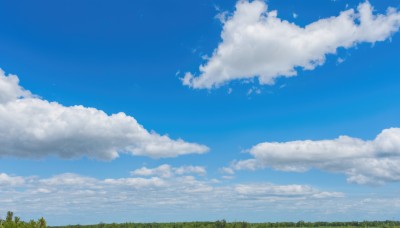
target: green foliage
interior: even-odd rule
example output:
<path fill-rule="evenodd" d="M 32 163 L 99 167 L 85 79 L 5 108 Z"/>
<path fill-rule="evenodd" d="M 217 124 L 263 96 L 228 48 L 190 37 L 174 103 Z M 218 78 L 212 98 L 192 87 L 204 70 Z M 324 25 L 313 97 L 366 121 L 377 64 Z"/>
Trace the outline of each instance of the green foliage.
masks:
<path fill-rule="evenodd" d="M 13 212 L 9 211 L 8 210 L 6 218 L 6 222 L 11 222 L 13 219 Z"/>
<path fill-rule="evenodd" d="M 368 227 L 369 228 L 400 228 L 400 221 L 375 221 L 353 222 L 308 222 L 302 221 L 296 222 L 259 223 L 235 222 L 231 222 L 229 223 L 224 220 L 213 222 L 193 222 L 171 223 L 138 223 L 106 224 L 102 223 L 97 225 L 75 225 L 52 227 L 55 228 L 114 228 L 118 227 L 123 228 L 271 228 L 282 227 L 286 228 L 305 227 L 319 227 L 342 228 Z"/>
<path fill-rule="evenodd" d="M 355 221 L 349 222 L 304 222 L 306 221 L 293 222 L 260 223 L 234 222 L 227 222 L 223 220 L 212 222 L 191 222 L 169 223 L 129 223 L 115 224 L 117 223 L 107 224 L 102 223 L 95 225 L 80 225 L 58 226 L 50 227 L 53 228 L 271 228 L 282 227 L 286 228 L 305 227 L 315 227 L 346 228 L 366 227 L 371 228 L 400 228 L 400 221 L 367 221 L 359 222 Z M 0 228 L 46 228 L 47 226 L 46 220 L 42 217 L 36 221 L 32 219 L 28 222 L 21 221 L 20 217 L 14 216 L 13 212 L 8 211 L 5 220 L 0 219 Z"/>
<path fill-rule="evenodd" d="M 7 211 L 6 219 L 4 220 L 0 219 L 0 228 L 46 228 L 46 222 L 44 218 L 42 218 L 37 221 L 31 220 L 28 222 L 21 221 L 20 217 L 16 216 L 14 218 L 14 216 L 13 212 L 9 211 L 8 213 Z"/>

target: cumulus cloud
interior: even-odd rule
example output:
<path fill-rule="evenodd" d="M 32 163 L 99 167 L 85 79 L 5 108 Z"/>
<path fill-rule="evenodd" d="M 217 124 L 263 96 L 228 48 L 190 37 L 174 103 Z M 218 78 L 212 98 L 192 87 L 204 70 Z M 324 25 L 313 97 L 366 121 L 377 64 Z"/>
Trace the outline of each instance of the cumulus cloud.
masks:
<path fill-rule="evenodd" d="M 55 102 L 50 102 L 32 95 L 31 93 L 20 86 L 18 77 L 14 75 L 5 75 L 4 71 L 0 70 L 0 157 L 8 156 L 30 158 L 39 158 L 47 156 L 57 156 L 63 158 L 72 158 L 84 156 L 102 160 L 110 160 L 116 158 L 121 153 L 146 156 L 155 158 L 170 157 L 193 153 L 201 154 L 208 151 L 207 147 L 199 144 L 186 142 L 181 139 L 174 140 L 165 135 L 160 135 L 154 132 L 149 132 L 132 117 L 122 113 L 109 115 L 99 109 L 83 107 L 79 105 L 67 107 Z"/>
<path fill-rule="evenodd" d="M 223 28 L 221 35 L 222 41 L 203 65 L 200 66 L 198 75 L 187 72 L 182 79 L 184 85 L 197 89 L 217 87 L 232 80 L 258 78 L 260 84 L 273 84 L 277 77 L 292 77 L 297 75 L 297 69 L 312 70 L 325 62 L 326 55 L 335 54 L 338 48 L 350 48 L 360 43 L 373 43 L 386 40 L 399 30 L 400 24 L 400 13 L 394 8 L 388 8 L 385 14 L 373 14 L 373 8 L 368 1 L 361 3 L 356 9 L 350 9 L 343 11 L 337 16 L 321 19 L 303 27 L 279 18 L 276 11 L 267 11 L 268 5 L 263 1 L 256 0 L 251 2 L 247 1 L 238 1 L 234 14 L 222 20 Z"/>
<path fill-rule="evenodd" d="M 31 93 L 28 91 L 22 88 L 19 84 L 19 78 L 15 75 L 10 74 L 7 76 L 5 76 L 5 72 L 1 69 L 0 70 L 0 92 L 1 90 L 0 97 L 0 104 L 6 103 L 10 101 L 13 101 L 19 98 L 30 97 L 31 97 Z"/>
<path fill-rule="evenodd" d="M 256 145 L 248 151 L 254 158 L 235 162 L 232 166 L 236 169 L 249 169 L 251 170 L 270 167 L 276 170 L 286 171 L 303 172 L 312 168 L 316 168 L 332 172 L 337 172 L 346 174 L 349 182 L 361 184 L 381 184 L 385 182 L 395 182 L 400 181 L 400 128 L 391 128 L 383 130 L 374 140 L 363 140 L 346 136 L 341 136 L 336 139 L 315 141 L 309 140 L 285 142 L 267 142 Z"/>

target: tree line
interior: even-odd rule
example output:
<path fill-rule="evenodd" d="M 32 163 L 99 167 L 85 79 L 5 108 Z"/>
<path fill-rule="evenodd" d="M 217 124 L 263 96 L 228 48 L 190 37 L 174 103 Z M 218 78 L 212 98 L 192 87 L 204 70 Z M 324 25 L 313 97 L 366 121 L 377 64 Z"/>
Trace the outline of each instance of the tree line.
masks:
<path fill-rule="evenodd" d="M 6 215 L 5 220 L 1 219 L 0 220 L 0 228 L 46 228 L 47 226 L 46 221 L 43 217 L 37 220 L 38 221 L 33 220 L 33 219 L 28 222 L 22 221 L 19 216 L 14 216 L 14 213 L 10 211 L 8 211 Z"/>
<path fill-rule="evenodd" d="M 233 222 L 226 222 L 224 219 L 219 221 L 211 222 L 192 222 L 170 223 L 127 223 L 115 224 L 117 223 L 107 224 L 102 223 L 95 225 L 80 225 L 58 226 L 52 228 L 270 228 L 283 227 L 287 228 L 302 227 L 321 227 L 350 228 L 354 227 L 377 228 L 400 228 L 400 221 L 365 221 L 359 222 L 355 221 L 351 222 L 306 222 L 302 221 L 296 222 L 279 222 L 271 223 L 273 222 L 261 223 Z"/>
<path fill-rule="evenodd" d="M 364 221 L 360 222 L 356 221 L 348 222 L 307 222 L 303 221 L 295 222 L 273 222 L 259 223 L 237 222 L 227 222 L 224 220 L 220 220 L 213 222 L 190 222 L 168 223 L 126 223 L 116 224 L 118 223 L 106 224 L 102 223 L 94 225 L 78 225 L 56 226 L 47 226 L 46 220 L 42 217 L 36 221 L 31 219 L 29 222 L 22 221 L 19 216 L 14 216 L 14 212 L 8 211 L 4 220 L 0 218 L 0 228 L 47 228 L 45 227 L 54 228 L 270 228 L 283 227 L 287 228 L 304 227 L 326 227 L 349 228 L 353 227 L 384 228 L 400 228 L 400 221 Z"/>

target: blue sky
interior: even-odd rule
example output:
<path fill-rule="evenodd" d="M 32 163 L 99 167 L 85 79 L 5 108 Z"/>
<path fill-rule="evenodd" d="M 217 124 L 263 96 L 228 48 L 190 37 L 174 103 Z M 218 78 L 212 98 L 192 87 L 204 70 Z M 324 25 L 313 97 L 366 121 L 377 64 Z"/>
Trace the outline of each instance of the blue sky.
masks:
<path fill-rule="evenodd" d="M 8 209 L 25 219 L 44 216 L 51 225 L 136 221 L 182 221 L 226 219 L 230 221 L 367 220 L 399 219 L 400 205 L 399 191 L 400 171 L 400 102 L 399 54 L 400 1 L 383 1 L 297 1 L 288 0 L 252 1 L 176 1 L 86 1 L 0 2 L 0 68 L 5 72 L 0 74 L 0 208 L 2 216 Z"/>

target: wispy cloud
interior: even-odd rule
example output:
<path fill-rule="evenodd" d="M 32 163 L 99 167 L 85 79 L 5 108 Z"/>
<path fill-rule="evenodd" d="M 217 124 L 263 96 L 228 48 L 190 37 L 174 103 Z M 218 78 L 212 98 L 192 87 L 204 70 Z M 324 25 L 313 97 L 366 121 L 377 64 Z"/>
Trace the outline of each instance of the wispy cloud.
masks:
<path fill-rule="evenodd" d="M 137 176 L 155 176 L 159 177 L 168 178 L 178 175 L 182 175 L 193 174 L 200 175 L 204 176 L 206 174 L 206 170 L 204 167 L 200 166 L 187 166 L 173 167 L 167 164 L 163 164 L 155 168 L 151 168 L 143 167 L 135 170 L 131 172 L 132 175 Z"/>
<path fill-rule="evenodd" d="M 321 202 L 344 197 L 343 193 L 332 191 L 322 191 L 307 185 L 275 185 L 270 183 L 230 184 L 214 179 L 209 180 L 205 175 L 192 176 L 185 173 L 193 172 L 201 174 L 206 171 L 203 167 L 200 172 L 198 167 L 194 169 L 187 167 L 197 167 L 191 166 L 174 167 L 167 164 L 158 167 L 145 169 L 154 171 L 150 176 L 148 172 L 143 172 L 143 168 L 132 171 L 132 174 L 146 176 L 144 177 L 126 177 L 102 179 L 70 173 L 64 173 L 45 178 L 34 176 L 25 177 L 5 174 L 0 174 L 0 183 L 7 184 L 7 188 L 0 188 L 2 209 L 6 208 L 21 211 L 27 214 L 40 210 L 44 215 L 53 215 L 60 212 L 64 215 L 75 214 L 82 212 L 86 214 L 95 213 L 105 213 L 111 211 L 129 212 L 150 209 L 154 212 L 164 208 L 175 212 L 203 210 L 223 211 L 230 208 L 245 210 L 252 208 L 265 206 L 266 200 L 272 204 L 285 204 L 285 202 L 317 201 Z M 174 175 L 165 175 L 165 169 L 173 171 Z M 185 171 L 181 173 L 182 167 Z"/>

